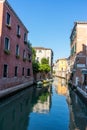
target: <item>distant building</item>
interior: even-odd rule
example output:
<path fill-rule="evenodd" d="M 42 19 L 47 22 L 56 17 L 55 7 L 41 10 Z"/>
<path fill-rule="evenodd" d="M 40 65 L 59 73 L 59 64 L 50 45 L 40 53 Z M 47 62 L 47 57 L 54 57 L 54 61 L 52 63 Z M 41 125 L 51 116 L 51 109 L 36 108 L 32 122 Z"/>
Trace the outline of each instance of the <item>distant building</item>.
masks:
<path fill-rule="evenodd" d="M 33 80 L 32 65 L 32 60 L 31 62 L 32 54 L 31 50 L 28 46 L 28 38 L 27 40 L 28 35 L 28 31 L 24 24 L 22 22 L 17 15 L 13 9 L 7 1 L 8 0 L 0 0 L 0 90 L 9 88 L 10 87 L 21 84 L 25 84 L 26 83 L 27 85 L 32 84 Z"/>
<path fill-rule="evenodd" d="M 60 58 L 62 59 L 58 59 L 56 62 L 56 76 L 57 76 L 61 77 L 66 78 L 67 66 L 67 58 Z"/>
<path fill-rule="evenodd" d="M 70 74 L 71 72 L 70 80 L 72 80 L 72 83 L 75 85 L 79 85 L 80 83 L 80 85 L 84 84 L 87 85 L 87 22 L 75 22 L 74 26 L 71 33 L 70 40 L 70 47 L 71 51 L 69 64 L 70 66 Z"/>
<path fill-rule="evenodd" d="M 48 59 L 49 63 L 49 64 L 51 67 L 52 69 L 53 61 L 53 53 L 52 49 L 48 48 L 40 47 L 33 47 L 36 51 L 36 60 L 40 63 L 41 63 L 41 59 L 44 58 Z"/>

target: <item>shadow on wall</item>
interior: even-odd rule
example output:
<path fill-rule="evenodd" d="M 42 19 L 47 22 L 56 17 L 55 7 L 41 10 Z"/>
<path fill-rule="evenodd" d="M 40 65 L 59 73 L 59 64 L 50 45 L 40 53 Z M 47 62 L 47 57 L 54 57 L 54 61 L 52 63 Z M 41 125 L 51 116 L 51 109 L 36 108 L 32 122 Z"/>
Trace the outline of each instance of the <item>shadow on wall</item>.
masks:
<path fill-rule="evenodd" d="M 87 75 L 86 62 L 87 62 L 86 59 L 87 61 L 86 56 L 87 58 L 86 47 L 87 49 L 86 45 L 83 44 L 83 48 L 82 51 L 81 51 L 78 53 L 77 54 L 75 53 L 69 57 L 69 63 L 72 64 L 70 63 L 74 61 L 74 64 L 70 66 L 70 71 L 72 72 L 69 73 L 69 77 L 68 81 L 69 81 L 73 82 L 71 83 L 77 86 L 78 85 L 82 85 L 80 86 L 87 85 Z"/>

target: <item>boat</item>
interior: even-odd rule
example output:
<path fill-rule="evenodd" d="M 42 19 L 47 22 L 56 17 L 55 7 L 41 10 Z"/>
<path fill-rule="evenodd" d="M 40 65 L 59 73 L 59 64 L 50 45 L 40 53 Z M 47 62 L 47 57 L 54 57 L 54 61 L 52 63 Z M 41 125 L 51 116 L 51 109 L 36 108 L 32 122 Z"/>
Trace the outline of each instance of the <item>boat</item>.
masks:
<path fill-rule="evenodd" d="M 38 81 L 37 83 L 37 87 L 40 88 L 42 87 L 43 83 L 42 81 Z"/>
<path fill-rule="evenodd" d="M 49 83 L 49 79 L 45 79 L 47 80 L 43 80 L 43 85 L 45 83 Z"/>

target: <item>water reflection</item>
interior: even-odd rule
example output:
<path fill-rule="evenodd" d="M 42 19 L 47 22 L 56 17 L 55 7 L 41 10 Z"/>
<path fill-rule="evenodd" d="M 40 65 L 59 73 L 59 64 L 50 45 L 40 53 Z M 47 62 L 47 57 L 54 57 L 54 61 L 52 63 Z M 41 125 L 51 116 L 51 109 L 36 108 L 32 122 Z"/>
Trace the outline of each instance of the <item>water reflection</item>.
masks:
<path fill-rule="evenodd" d="M 70 130 L 87 130 L 87 107 L 77 95 L 77 94 L 70 90 L 70 95 L 67 96 L 68 106 L 69 104 L 70 118 L 70 126 L 69 124 Z"/>
<path fill-rule="evenodd" d="M 13 96 L 8 98 L 9 99 L 0 100 L 0 130 L 27 130 L 27 128 L 29 125 L 30 120 L 30 116 L 29 116 L 32 111 L 37 112 L 37 111 L 40 112 L 48 112 L 50 110 L 51 104 L 51 97 L 50 95 L 51 87 L 48 87 L 40 89 L 36 89 L 36 87 L 30 87 L 30 88 L 20 92 L 17 94 Z M 44 95 L 41 94 L 43 93 Z"/>
<path fill-rule="evenodd" d="M 66 80 L 65 80 L 61 78 L 55 78 L 55 82 L 54 83 L 56 91 L 58 94 L 58 95 L 62 95 L 66 96 L 66 100 L 68 104 L 70 114 L 69 129 L 70 130 L 87 130 L 87 106 L 76 93 L 69 88 L 71 90 L 68 90 L 68 88 L 66 84 Z"/>
<path fill-rule="evenodd" d="M 36 92 L 35 95 L 34 100 L 36 98 L 37 99 L 35 104 L 34 102 L 33 111 L 33 112 L 42 113 L 48 113 L 50 111 L 51 105 L 51 86 L 47 87 L 45 87 L 43 92 L 39 94 L 38 99 L 37 96 Z M 43 89 L 42 88 L 42 90 L 43 90 Z"/>
<path fill-rule="evenodd" d="M 66 97 L 67 93 L 67 89 L 66 80 L 63 78 L 58 78 L 54 81 L 56 82 L 54 83 L 56 87 L 56 92 L 60 95 L 65 95 Z"/>

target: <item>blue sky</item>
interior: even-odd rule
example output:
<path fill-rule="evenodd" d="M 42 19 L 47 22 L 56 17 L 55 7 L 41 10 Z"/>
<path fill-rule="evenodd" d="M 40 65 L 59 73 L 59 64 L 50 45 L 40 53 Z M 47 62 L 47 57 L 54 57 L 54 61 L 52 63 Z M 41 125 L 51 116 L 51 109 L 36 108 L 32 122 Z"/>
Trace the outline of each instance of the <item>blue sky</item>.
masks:
<path fill-rule="evenodd" d="M 43 47 L 50 48 L 53 50 L 54 54 L 54 63 L 58 58 L 62 58 L 67 57 L 70 55 L 70 40 L 69 38 L 75 21 L 87 21 L 87 0 L 25 0 L 8 0 L 8 1 L 11 5 L 19 17 L 28 29 L 29 31 L 29 36 L 28 38 L 32 44 L 32 46 L 39 46 Z"/>

